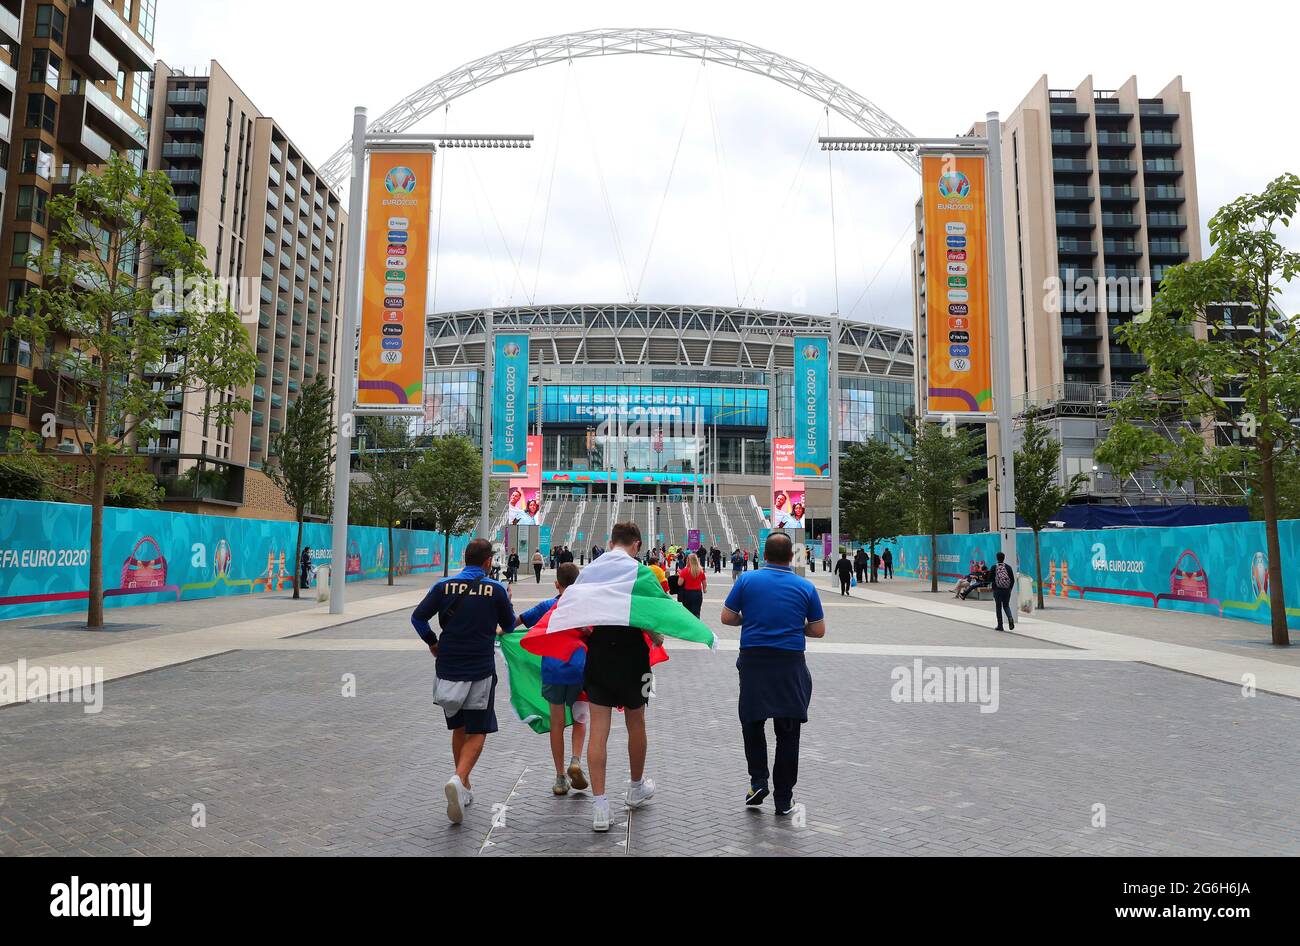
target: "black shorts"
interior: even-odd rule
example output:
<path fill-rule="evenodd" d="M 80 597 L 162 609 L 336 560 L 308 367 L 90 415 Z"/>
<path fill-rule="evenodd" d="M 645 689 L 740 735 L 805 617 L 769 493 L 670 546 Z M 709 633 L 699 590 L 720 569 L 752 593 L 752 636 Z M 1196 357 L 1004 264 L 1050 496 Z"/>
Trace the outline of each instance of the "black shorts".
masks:
<path fill-rule="evenodd" d="M 612 626 L 597 626 L 588 639 L 584 687 L 592 705 L 638 709 L 646 704 L 650 686 L 649 650 L 642 631 L 628 627 Z"/>
<path fill-rule="evenodd" d="M 498 732 L 498 724 L 495 712 L 495 701 L 496 677 L 494 673 L 492 680 L 491 691 L 486 709 L 479 710 L 461 709 L 453 716 L 446 717 L 448 730 L 455 730 L 463 727 L 467 735 L 484 735 Z"/>

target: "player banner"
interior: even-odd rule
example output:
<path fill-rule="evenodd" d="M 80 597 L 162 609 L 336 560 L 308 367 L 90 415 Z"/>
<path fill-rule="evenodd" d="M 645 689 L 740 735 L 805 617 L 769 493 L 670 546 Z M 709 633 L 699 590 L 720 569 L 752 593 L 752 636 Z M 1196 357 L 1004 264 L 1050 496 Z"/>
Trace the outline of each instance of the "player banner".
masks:
<path fill-rule="evenodd" d="M 492 471 L 494 475 L 522 476 L 528 473 L 527 436 L 529 338 L 526 334 L 496 335 L 493 383 Z"/>
<path fill-rule="evenodd" d="M 794 342 L 794 373 L 795 475 L 804 478 L 821 478 L 830 476 L 829 410 L 829 339 L 825 337 L 795 337 Z"/>
<path fill-rule="evenodd" d="M 374 152 L 370 159 L 365 236 L 357 402 L 364 405 L 423 405 L 424 345 L 429 246 L 429 224 L 432 201 L 432 151 L 414 152 Z"/>
<path fill-rule="evenodd" d="M 509 481 L 508 503 L 509 501 L 508 523 L 514 525 L 539 525 L 542 473 L 541 466 L 542 436 L 527 436 L 526 459 L 527 475 Z"/>
<path fill-rule="evenodd" d="M 991 341 L 989 303 L 985 160 L 978 157 L 926 156 L 922 158 L 926 283 L 926 412 L 930 414 L 953 413 L 991 415 Z"/>

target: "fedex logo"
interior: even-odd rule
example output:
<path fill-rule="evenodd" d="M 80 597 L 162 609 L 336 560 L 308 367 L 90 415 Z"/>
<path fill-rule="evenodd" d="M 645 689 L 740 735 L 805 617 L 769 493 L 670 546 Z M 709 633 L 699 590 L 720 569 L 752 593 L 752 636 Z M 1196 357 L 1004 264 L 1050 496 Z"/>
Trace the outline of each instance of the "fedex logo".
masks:
<path fill-rule="evenodd" d="M 407 268 L 408 262 L 403 256 L 389 256 L 386 261 L 385 268 L 392 270 Z"/>

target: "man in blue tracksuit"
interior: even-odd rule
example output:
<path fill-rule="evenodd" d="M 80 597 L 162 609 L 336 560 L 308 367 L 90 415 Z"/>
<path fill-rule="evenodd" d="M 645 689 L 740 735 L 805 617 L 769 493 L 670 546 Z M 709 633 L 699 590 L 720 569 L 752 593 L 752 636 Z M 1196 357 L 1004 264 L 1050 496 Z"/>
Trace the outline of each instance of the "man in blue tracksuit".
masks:
<path fill-rule="evenodd" d="M 473 801 L 469 775 L 484 748 L 486 734 L 498 731 L 494 703 L 496 681 L 495 648 L 496 635 L 510 632 L 515 626 L 515 616 L 507 588 L 484 573 L 493 555 L 491 543 L 484 539 L 474 539 L 466 546 L 464 570 L 437 582 L 412 614 L 411 622 L 436 659 L 434 701 L 442 706 L 452 735 L 452 749 L 456 770 L 445 786 L 448 819 L 457 825 L 463 820 L 464 808 Z M 442 636 L 435 634 L 428 621 L 437 614 Z"/>

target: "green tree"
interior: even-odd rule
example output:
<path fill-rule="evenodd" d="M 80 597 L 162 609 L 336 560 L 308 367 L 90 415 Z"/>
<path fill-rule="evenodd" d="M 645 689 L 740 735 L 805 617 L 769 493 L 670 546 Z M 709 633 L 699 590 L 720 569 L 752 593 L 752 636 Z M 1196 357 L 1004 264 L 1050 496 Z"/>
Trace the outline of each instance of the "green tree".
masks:
<path fill-rule="evenodd" d="M 1289 645 L 1279 531 L 1278 469 L 1296 459 L 1300 437 L 1300 316 L 1283 314 L 1279 308 L 1282 293 L 1300 272 L 1300 253 L 1286 247 L 1293 237 L 1288 231 L 1300 203 L 1300 177 L 1286 173 L 1268 184 L 1262 194 L 1243 196 L 1216 211 L 1208 226 L 1213 252 L 1207 259 L 1174 267 L 1164 277 L 1149 314 L 1117 329 L 1116 336 L 1145 357 L 1148 370 L 1138 377 L 1132 392 L 1117 404 L 1118 421 L 1096 456 L 1121 476 L 1150 467 L 1167 483 L 1192 482 L 1220 484 L 1234 475 L 1246 481 L 1251 496 L 1257 495 L 1266 533 L 1272 642 L 1279 647 Z M 1219 424 L 1238 432 L 1225 437 Z M 1241 409 L 1226 399 L 1241 398 Z"/>
<path fill-rule="evenodd" d="M 303 526 L 307 509 L 326 507 L 332 480 L 332 459 L 334 442 L 333 391 L 322 375 L 302 388 L 298 396 L 286 409 L 283 430 L 273 436 L 270 442 L 269 459 L 265 472 L 281 491 L 285 500 L 294 510 L 297 523 L 297 538 L 294 559 L 293 599 L 300 598 L 299 584 Z"/>
<path fill-rule="evenodd" d="M 1022 432 L 1022 445 L 1014 456 L 1016 512 L 1033 531 L 1035 580 L 1038 609 L 1044 608 L 1041 570 L 1040 533 L 1056 513 L 1080 493 L 1088 481 L 1087 473 L 1076 473 L 1062 484 L 1060 467 L 1061 445 L 1051 434 L 1049 429 L 1030 412 Z"/>
<path fill-rule="evenodd" d="M 893 540 L 907 528 L 907 504 L 903 489 L 906 478 L 906 461 L 897 449 L 884 440 L 873 438 L 864 443 L 852 444 L 841 460 L 840 467 L 841 516 L 844 529 L 858 541 L 866 544 L 873 561 L 877 544 Z"/>
<path fill-rule="evenodd" d="M 394 585 L 395 565 L 393 529 L 416 510 L 411 469 L 419 458 L 419 452 L 413 448 L 407 420 L 403 418 L 366 417 L 363 424 L 357 469 L 359 474 L 350 485 L 350 493 L 356 495 L 354 508 L 388 530 L 388 585 Z"/>
<path fill-rule="evenodd" d="M 168 399 L 189 392 L 211 392 L 202 411 L 208 422 L 224 428 L 251 405 L 235 393 L 252 382 L 256 365 L 247 330 L 209 273 L 203 248 L 184 233 L 170 182 L 161 172 L 142 172 L 116 156 L 100 172 L 82 177 L 69 193 L 52 197 L 47 205 L 51 228 L 47 244 L 28 261 L 43 283 L 21 297 L 12 331 L 30 342 L 33 352 L 45 352 L 43 366 L 58 384 L 51 393 L 29 384 L 30 395 L 49 404 L 39 430 L 13 438 L 13 446 L 31 452 L 42 451 L 62 424 L 66 437 L 71 427 L 83 455 L 78 474 L 57 485 L 92 505 L 87 623 L 91 628 L 103 625 L 103 509 L 117 477 L 138 475 L 119 460 L 145 449 L 170 411 Z M 159 285 L 184 287 L 183 293 L 164 293 L 136 275 L 148 269 L 159 275 Z"/>
<path fill-rule="evenodd" d="M 913 434 L 913 441 L 908 459 L 903 490 L 910 513 L 916 520 L 921 533 L 930 536 L 931 592 L 938 592 L 937 535 L 951 532 L 953 513 L 970 511 L 974 500 L 987 490 L 985 450 L 982 439 L 969 429 L 953 425 L 914 421 L 910 423 Z"/>
<path fill-rule="evenodd" d="M 448 573 L 451 536 L 475 530 L 480 510 L 482 457 L 478 448 L 465 436 L 436 438 L 411 469 L 411 477 L 417 505 L 426 520 L 433 523 L 436 529 L 444 535 L 444 551 L 443 558 L 444 576 Z"/>

